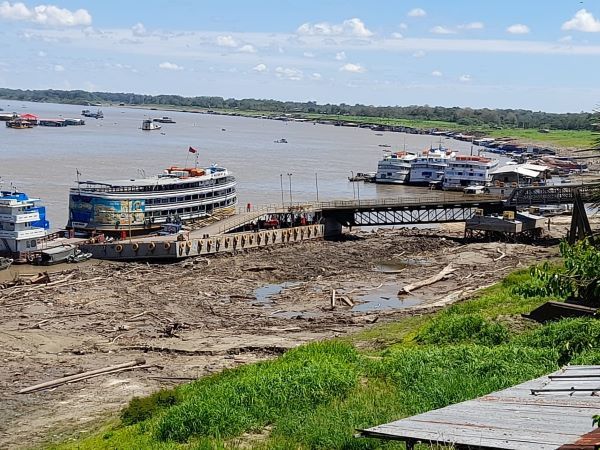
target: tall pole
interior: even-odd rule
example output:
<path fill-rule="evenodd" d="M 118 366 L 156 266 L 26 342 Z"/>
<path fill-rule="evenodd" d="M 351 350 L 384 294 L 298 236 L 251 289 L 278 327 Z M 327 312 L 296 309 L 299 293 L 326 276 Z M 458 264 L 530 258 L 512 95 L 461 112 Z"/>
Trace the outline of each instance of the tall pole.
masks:
<path fill-rule="evenodd" d="M 357 191 L 358 201 L 360 205 L 360 182 L 356 182 Z"/>
<path fill-rule="evenodd" d="M 289 190 L 290 202 L 290 206 L 291 208 L 293 204 L 292 189 L 292 173 L 288 173 L 289 181 Z"/>
<path fill-rule="evenodd" d="M 316 200 L 318 204 L 319 202 L 319 197 L 318 180 L 318 173 L 315 173 L 315 177 L 316 193 Z"/>
<path fill-rule="evenodd" d="M 353 199 L 356 199 L 356 196 L 354 180 L 354 173 L 351 169 L 351 181 L 353 189 Z"/>
<path fill-rule="evenodd" d="M 131 200 L 129 199 L 127 200 L 128 212 L 128 219 L 129 237 L 129 241 L 131 244 L 131 224 L 132 220 L 131 209 Z"/>
<path fill-rule="evenodd" d="M 280 181 L 281 189 L 281 193 L 282 209 L 286 208 L 285 207 L 284 202 L 284 198 L 283 181 L 283 176 L 284 175 L 280 174 Z"/>

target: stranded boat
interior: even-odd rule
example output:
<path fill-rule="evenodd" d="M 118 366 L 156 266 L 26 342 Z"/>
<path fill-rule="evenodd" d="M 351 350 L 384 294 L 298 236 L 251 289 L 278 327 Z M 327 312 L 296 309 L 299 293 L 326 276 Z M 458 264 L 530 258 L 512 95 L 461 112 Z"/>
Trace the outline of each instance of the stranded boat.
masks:
<path fill-rule="evenodd" d="M 375 183 L 396 184 L 403 184 L 408 182 L 412 163 L 417 157 L 414 153 L 397 152 L 384 156 L 383 160 L 379 160 L 377 172 L 375 178 Z"/>
<path fill-rule="evenodd" d="M 211 215 L 220 210 L 228 211 L 237 205 L 236 178 L 225 168 L 214 165 L 205 168 L 197 167 L 190 168 L 172 167 L 153 177 L 112 181 L 78 181 L 78 186 L 70 189 L 69 202 L 69 219 L 67 227 L 84 233 L 101 232 L 107 234 L 141 234 L 159 230 L 164 223 L 186 222 Z"/>
<path fill-rule="evenodd" d="M 478 156 L 466 156 L 460 155 L 452 160 L 448 160 L 448 165 L 444 173 L 444 177 L 442 181 L 442 188 L 445 190 L 464 190 L 465 187 L 472 186 L 487 186 L 492 180 L 491 171 L 497 167 L 499 161 L 494 159 L 486 158 Z"/>
<path fill-rule="evenodd" d="M 0 255 L 20 260 L 26 260 L 29 255 L 33 255 L 47 236 L 47 231 L 49 227 L 49 223 L 46 219 L 45 207 L 36 205 L 39 199 L 28 197 L 25 193 L 14 191 L 0 191 Z"/>
<path fill-rule="evenodd" d="M 82 115 L 85 117 L 87 117 L 99 119 L 103 118 L 103 112 L 99 109 L 94 113 L 87 109 L 83 110 L 82 111 L 81 115 Z"/>

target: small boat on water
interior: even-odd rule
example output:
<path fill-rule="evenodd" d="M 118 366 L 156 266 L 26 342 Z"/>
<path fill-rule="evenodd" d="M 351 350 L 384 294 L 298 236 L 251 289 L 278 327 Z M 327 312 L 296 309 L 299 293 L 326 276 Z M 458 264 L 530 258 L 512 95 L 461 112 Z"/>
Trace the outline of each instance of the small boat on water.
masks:
<path fill-rule="evenodd" d="M 348 177 L 348 180 L 352 182 L 356 182 L 360 181 L 367 182 L 375 182 L 376 173 L 374 172 L 368 172 L 364 173 L 360 172 L 357 172 L 356 175 Z"/>
<path fill-rule="evenodd" d="M 282 138 L 278 140 L 273 141 L 276 143 L 288 143 L 288 141 L 284 138 Z"/>
<path fill-rule="evenodd" d="M 26 120 L 20 119 L 16 119 L 14 120 L 10 120 L 6 122 L 6 126 L 9 128 L 18 129 L 29 129 L 33 128 L 33 124 L 30 122 Z"/>
<path fill-rule="evenodd" d="M 161 129 L 161 125 L 152 121 L 153 120 L 143 120 L 141 129 L 147 131 L 156 130 Z"/>
<path fill-rule="evenodd" d="M 82 115 L 85 117 L 87 117 L 99 119 L 103 118 L 103 112 L 99 109 L 94 113 L 87 109 L 83 110 L 82 111 L 81 115 Z"/>
<path fill-rule="evenodd" d="M 392 145 L 384 144 L 380 144 L 377 146 L 385 148 L 390 148 L 391 146 Z"/>
<path fill-rule="evenodd" d="M 9 268 L 12 264 L 13 263 L 13 259 L 10 258 L 0 257 L 0 270 L 5 270 Z"/>
<path fill-rule="evenodd" d="M 151 119 L 155 122 L 164 123 L 176 123 L 173 119 L 167 116 L 163 116 L 162 118 L 157 118 Z"/>

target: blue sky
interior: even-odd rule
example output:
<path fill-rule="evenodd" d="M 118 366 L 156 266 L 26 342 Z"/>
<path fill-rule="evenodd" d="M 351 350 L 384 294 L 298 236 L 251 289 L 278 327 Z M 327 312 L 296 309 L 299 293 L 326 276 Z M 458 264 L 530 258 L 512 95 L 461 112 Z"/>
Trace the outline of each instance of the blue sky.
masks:
<path fill-rule="evenodd" d="M 31 89 L 77 89 L 151 94 L 208 95 L 241 98 L 270 98 L 289 100 L 378 105 L 427 105 L 533 109 L 554 112 L 592 111 L 600 104 L 600 2 L 563 0 L 555 2 L 537 0 L 473 1 L 401 1 L 309 0 L 219 1 L 167 0 L 126 1 L 105 0 L 99 1 L 57 1 L 50 3 L 0 1 L 0 87 Z"/>

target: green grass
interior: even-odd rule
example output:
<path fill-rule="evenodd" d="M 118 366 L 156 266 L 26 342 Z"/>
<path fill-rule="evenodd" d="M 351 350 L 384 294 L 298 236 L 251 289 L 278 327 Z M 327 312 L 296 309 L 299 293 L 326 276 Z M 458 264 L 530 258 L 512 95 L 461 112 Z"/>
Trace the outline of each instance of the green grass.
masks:
<path fill-rule="evenodd" d="M 517 287 L 532 282 L 527 269 L 508 276 L 500 283 L 483 291 L 475 298 L 455 305 L 436 314 L 409 317 L 394 323 L 382 325 L 342 339 L 309 344 L 290 351 L 275 360 L 245 366 L 208 377 L 150 397 L 133 401 L 122 413 L 122 421 L 110 424 L 104 429 L 78 441 L 56 445 L 56 449 L 220 449 L 245 448 L 268 449 L 402 449 L 404 444 L 353 437 L 357 430 L 480 396 L 550 372 L 567 362 L 600 364 L 600 321 L 593 319 L 570 319 L 546 325 L 522 326 L 521 315 L 547 300 L 539 297 L 529 298 L 519 294 Z"/>

